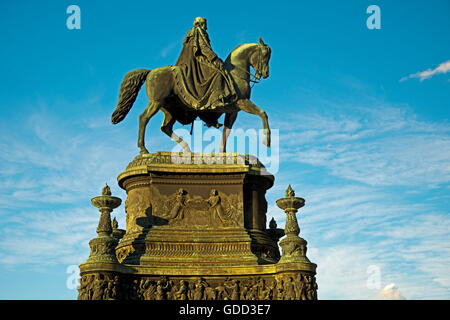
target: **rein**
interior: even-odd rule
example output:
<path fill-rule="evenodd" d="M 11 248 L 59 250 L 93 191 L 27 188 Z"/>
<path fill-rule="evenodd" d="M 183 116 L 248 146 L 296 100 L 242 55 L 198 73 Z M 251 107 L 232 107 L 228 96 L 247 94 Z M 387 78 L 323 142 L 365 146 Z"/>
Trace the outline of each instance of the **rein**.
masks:
<path fill-rule="evenodd" d="M 254 83 L 249 87 L 253 88 L 254 84 L 261 82 L 260 78 L 262 77 L 258 74 L 253 74 L 245 69 L 236 65 L 234 65 L 234 67 L 243 71 L 249 75 L 250 75 L 249 82 L 250 82 Z M 262 59 L 262 51 L 260 47 L 258 60 L 257 62 L 258 66 L 258 70 L 261 69 Z M 251 79 L 252 76 L 255 79 Z M 243 79 L 243 78 L 241 79 L 246 80 L 248 79 Z"/>
<path fill-rule="evenodd" d="M 243 68 L 236 65 L 234 65 L 234 67 L 241 70 L 250 75 L 251 78 L 252 77 L 255 79 L 251 79 L 250 77 L 249 81 L 253 83 L 253 85 L 251 85 L 251 89 L 254 85 L 255 84 L 260 82 L 262 81 L 257 78 L 257 75 L 255 75 L 251 73 Z M 243 78 L 242 78 L 244 80 L 248 80 Z"/>

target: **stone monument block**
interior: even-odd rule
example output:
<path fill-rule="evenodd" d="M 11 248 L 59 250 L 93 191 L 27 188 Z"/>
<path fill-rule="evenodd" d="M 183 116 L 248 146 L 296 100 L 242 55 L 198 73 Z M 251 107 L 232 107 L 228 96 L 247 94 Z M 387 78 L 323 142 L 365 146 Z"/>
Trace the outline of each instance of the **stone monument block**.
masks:
<path fill-rule="evenodd" d="M 127 217 L 126 234 L 117 249 L 118 260 L 133 264 L 185 266 L 190 265 L 256 265 L 260 263 L 275 263 L 280 257 L 278 247 L 266 232 L 266 217 L 267 203 L 265 199 L 266 190 L 272 186 L 274 179 L 257 160 L 235 154 L 191 154 L 187 157 L 174 159 L 174 155 L 168 152 L 137 156 L 118 177 L 119 185 L 127 191 L 125 206 Z"/>
<path fill-rule="evenodd" d="M 286 212 L 286 225 L 284 230 L 278 229 L 273 219 L 266 229 L 267 203 L 265 197 L 266 191 L 274 184 L 274 178 L 257 159 L 232 153 L 210 154 L 185 154 L 181 156 L 166 152 L 138 155 L 118 177 L 118 184 L 128 193 L 125 201 L 126 221 L 126 230 L 118 229 L 117 220 L 111 221 L 110 212 L 120 204 L 120 199 L 112 196 L 108 188 L 104 188 L 102 196 L 94 197 L 92 202 L 101 212 L 97 237 L 90 241 L 91 254 L 87 261 L 80 266 L 81 276 L 79 299 L 141 300 L 295 300 L 317 300 L 316 267 L 306 256 L 306 241 L 298 236 L 300 231 L 295 213 L 304 205 L 304 199 L 297 197 L 290 186 L 286 192 L 286 197 L 278 200 L 277 205 Z M 279 250 L 278 240 L 286 235 L 280 243 L 282 255 Z"/>

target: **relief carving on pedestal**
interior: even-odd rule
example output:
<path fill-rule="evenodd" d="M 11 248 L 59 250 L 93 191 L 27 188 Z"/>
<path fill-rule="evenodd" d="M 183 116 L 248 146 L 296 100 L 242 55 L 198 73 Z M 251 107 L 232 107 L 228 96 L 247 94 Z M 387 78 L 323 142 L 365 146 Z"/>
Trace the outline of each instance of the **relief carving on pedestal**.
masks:
<path fill-rule="evenodd" d="M 166 276 L 154 279 L 146 278 L 131 278 L 119 280 L 117 275 L 97 273 L 81 276 L 78 300 L 317 300 L 317 292 L 318 286 L 313 275 L 299 273 L 281 276 L 277 280 L 273 278 L 265 279 L 259 276 L 250 278 L 240 279 L 226 278 L 217 282 L 208 281 L 201 277 L 194 279 L 171 279 Z"/>
<path fill-rule="evenodd" d="M 168 225 L 175 226 L 190 226 L 206 228 L 243 226 L 243 213 L 242 196 L 235 194 L 231 194 L 227 195 L 215 189 L 210 190 L 210 196 L 206 199 L 197 195 L 192 196 L 185 190 L 181 188 L 174 193 L 168 196 L 160 195 L 153 197 L 152 206 L 152 211 L 153 215 L 166 220 Z"/>
<path fill-rule="evenodd" d="M 140 190 L 130 190 L 128 196 L 125 202 L 126 220 L 126 227 L 127 233 L 140 232 L 145 228 L 149 226 L 148 217 L 149 211 L 151 207 L 150 202 L 150 195 L 148 191 L 144 189 Z"/>

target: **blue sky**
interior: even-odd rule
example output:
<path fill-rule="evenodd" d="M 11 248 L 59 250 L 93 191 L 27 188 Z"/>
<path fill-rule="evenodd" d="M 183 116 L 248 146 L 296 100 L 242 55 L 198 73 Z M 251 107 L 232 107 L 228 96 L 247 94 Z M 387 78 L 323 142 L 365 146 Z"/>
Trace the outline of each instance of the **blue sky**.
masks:
<path fill-rule="evenodd" d="M 1 49 L 0 168 L 0 299 L 75 299 L 78 292 L 66 286 L 71 277 L 67 269 L 86 260 L 89 254 L 88 241 L 94 237 L 99 214 L 89 203 L 107 181 L 115 195 L 125 200 L 125 192 L 117 186 L 116 178 L 137 153 L 137 118 L 148 102 L 143 90 L 124 122 L 114 127 L 110 122 L 124 73 L 136 68 L 154 68 L 175 63 L 185 34 L 197 15 L 207 18 L 212 47 L 223 59 L 239 44 L 258 41 L 260 35 L 271 48 L 270 77 L 254 87 L 251 100 L 267 112 L 272 129 L 278 129 L 280 137 L 280 166 L 274 186 L 268 193 L 268 218 L 275 217 L 280 227 L 284 225 L 284 214 L 274 204 L 282 194 L 289 183 L 307 203 L 298 214 L 302 236 L 309 242 L 308 257 L 318 264 L 319 299 L 376 299 L 391 294 L 382 289 L 391 283 L 405 299 L 450 299 L 450 200 L 450 68 L 445 63 L 450 61 L 450 3 L 446 1 L 358 1 L 344 1 L 248 2 L 230 1 L 224 6 L 205 1 L 186 2 L 116 1 L 17 1 L 1 4 L 0 17 Z M 163 116 L 157 115 L 148 124 L 147 141 L 151 151 L 172 150 L 174 143 L 159 131 Z M 81 8 L 81 30 L 68 30 L 66 8 L 73 3 Z M 381 8 L 381 30 L 368 30 L 366 8 L 373 3 Z M 235 128 L 261 128 L 260 119 L 241 113 Z M 380 285 L 375 287 L 366 285 L 374 266 L 379 272 Z M 114 212 L 122 228 L 126 222 L 122 205 Z"/>

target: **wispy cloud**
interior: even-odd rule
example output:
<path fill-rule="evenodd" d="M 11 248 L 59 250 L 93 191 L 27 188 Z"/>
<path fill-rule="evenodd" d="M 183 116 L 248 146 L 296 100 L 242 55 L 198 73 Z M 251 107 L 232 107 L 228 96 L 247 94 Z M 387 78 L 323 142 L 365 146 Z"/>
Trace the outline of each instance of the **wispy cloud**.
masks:
<path fill-rule="evenodd" d="M 161 50 L 160 54 L 162 58 L 166 58 L 172 51 L 175 47 L 179 46 L 180 42 L 179 41 L 175 41 L 169 44 Z"/>
<path fill-rule="evenodd" d="M 395 282 L 402 290 L 401 296 L 411 299 L 444 299 L 450 296 L 450 281 L 446 267 L 450 263 L 448 213 L 445 204 L 445 191 L 450 180 L 450 126 L 445 122 L 427 122 L 419 119 L 406 107 L 385 105 L 380 103 L 373 107 L 350 106 L 331 108 L 334 112 L 312 112 L 294 116 L 295 128 L 279 119 L 271 120 L 275 125 L 281 128 L 282 170 L 277 175 L 277 188 L 268 192 L 269 203 L 284 195 L 280 186 L 286 187 L 290 182 L 298 195 L 306 199 L 306 206 L 300 209 L 298 215 L 302 236 L 309 241 L 308 257 L 318 264 L 319 297 L 329 299 L 380 299 L 379 291 L 367 287 L 367 268 L 374 265 L 381 270 L 381 288 Z M 285 214 L 274 205 L 269 205 L 267 218 L 276 217 L 279 227 L 285 224 Z"/>
<path fill-rule="evenodd" d="M 318 294 L 319 299 L 335 299 L 339 300 L 356 299 L 374 299 L 374 294 L 373 290 L 369 289 L 366 284 L 367 280 L 367 268 L 376 262 L 374 254 L 365 248 L 357 245 L 338 245 L 331 247 L 323 247 L 310 249 L 309 258 L 318 264 L 317 271 L 317 279 L 319 287 Z"/>
<path fill-rule="evenodd" d="M 449 130 L 447 123 L 434 123 L 421 121 L 406 108 L 382 106 L 375 108 L 344 108 L 334 113 L 309 113 L 290 120 L 298 123 L 293 129 L 275 117 L 271 120 L 275 127 L 281 128 L 282 155 L 281 170 L 276 176 L 276 185 L 267 192 L 268 208 L 267 222 L 274 216 L 281 229 L 285 224 L 285 213 L 275 205 L 275 200 L 283 195 L 288 184 L 292 184 L 298 196 L 306 198 L 306 205 L 298 212 L 301 234 L 309 243 L 308 257 L 318 265 L 319 299 L 377 299 L 379 291 L 367 287 L 367 267 L 375 265 L 381 269 L 381 288 L 395 282 L 402 291 L 401 295 L 409 299 L 446 298 L 450 297 L 450 280 L 447 267 L 450 259 L 448 210 L 439 206 L 441 199 L 438 186 L 448 184 Z M 113 183 L 117 175 L 138 151 L 135 146 L 136 128 L 129 129 L 90 124 L 97 121 L 95 117 L 81 121 L 76 129 L 63 120 L 40 113 L 30 116 L 27 127 L 20 130 L 20 140 L 12 135 L 1 135 L 0 144 L 5 152 L 0 155 L 2 163 L 0 177 L 4 183 L 0 186 L 1 226 L 0 265 L 11 267 L 36 263 L 42 265 L 47 263 L 76 264 L 85 260 L 89 253 L 88 241 L 94 237 L 99 212 L 89 204 L 89 199 L 97 194 L 105 182 L 111 182 L 112 192 L 125 200 L 126 194 Z M 168 138 L 149 132 L 153 149 L 167 149 Z M 123 207 L 115 210 L 120 226 L 125 226 Z M 253 125 L 260 125 L 259 120 L 248 116 Z"/>
<path fill-rule="evenodd" d="M 336 184 L 335 182 L 323 186 L 304 181 L 307 175 L 293 171 L 287 176 L 281 176 L 277 183 L 284 186 L 290 180 L 297 195 L 306 198 L 306 204 L 297 214 L 302 236 L 308 241 L 308 257 L 318 265 L 317 275 L 320 297 L 326 299 L 381 299 L 378 295 L 379 290 L 367 286 L 369 266 L 374 266 L 380 269 L 380 288 L 394 282 L 402 287 L 402 295 L 409 299 L 447 299 L 450 294 L 450 278 L 447 271 L 450 260 L 450 241 L 448 213 L 446 208 L 437 209 L 440 200 L 423 201 L 423 191 L 422 197 L 410 199 L 408 195 L 402 196 L 393 192 L 389 187 L 378 187 L 350 182 Z M 269 190 L 268 220 L 274 216 L 280 228 L 285 225 L 285 213 L 274 205 L 274 199 L 284 196 L 282 192 Z"/>
<path fill-rule="evenodd" d="M 69 119 L 61 119 L 41 111 L 32 114 L 21 123 L 13 128 L 3 121 L 2 129 L 9 132 L 0 136 L 0 147 L 5 151 L 0 154 L 2 165 L 0 176 L 3 182 L 0 186 L 0 217 L 2 222 L 0 228 L 3 239 L 0 249 L 0 266 L 15 266 L 33 264 L 45 265 L 58 263 L 75 264 L 82 262 L 89 254 L 88 241 L 94 237 L 99 215 L 98 210 L 90 205 L 90 199 L 100 193 L 103 185 L 108 182 L 114 194 L 124 199 L 125 193 L 115 183 L 117 174 L 121 172 L 135 154 L 134 143 L 122 130 L 115 130 L 110 127 L 89 127 L 90 121 L 81 120 L 78 124 Z M 117 216 L 120 225 L 124 228 L 125 220 L 122 205 L 112 214 Z"/>
<path fill-rule="evenodd" d="M 287 145 L 283 149 L 283 158 L 292 161 L 326 168 L 335 176 L 375 186 L 429 184 L 429 185 L 446 183 L 450 181 L 450 126 L 444 122 L 437 124 L 417 120 L 415 115 L 401 108 L 381 105 L 371 109 L 367 108 L 355 107 L 351 110 L 341 109 L 343 113 L 336 115 L 330 115 L 308 114 L 295 117 L 298 124 L 295 129 L 285 130 L 281 133 L 280 141 L 287 141 Z M 289 128 L 281 123 L 280 127 Z"/>
<path fill-rule="evenodd" d="M 78 264 L 84 261 L 89 255 L 89 250 L 88 241 L 96 236 L 95 231 L 98 218 L 95 208 L 83 207 L 76 208 L 72 207 L 68 209 L 56 211 L 46 210 L 39 211 L 31 210 L 26 210 L 16 211 L 14 216 L 2 218 L 2 225 L 0 229 L 4 239 L 0 245 L 0 265 L 11 266 L 39 264 L 39 265 L 56 264 L 60 263 L 65 264 Z"/>
<path fill-rule="evenodd" d="M 445 74 L 449 72 L 450 72 L 450 60 L 447 61 L 440 64 L 436 68 L 432 69 L 430 68 L 424 71 L 418 72 L 404 77 L 400 79 L 400 82 L 406 81 L 406 80 L 414 78 L 419 78 L 421 82 L 432 77 L 439 74 Z"/>

